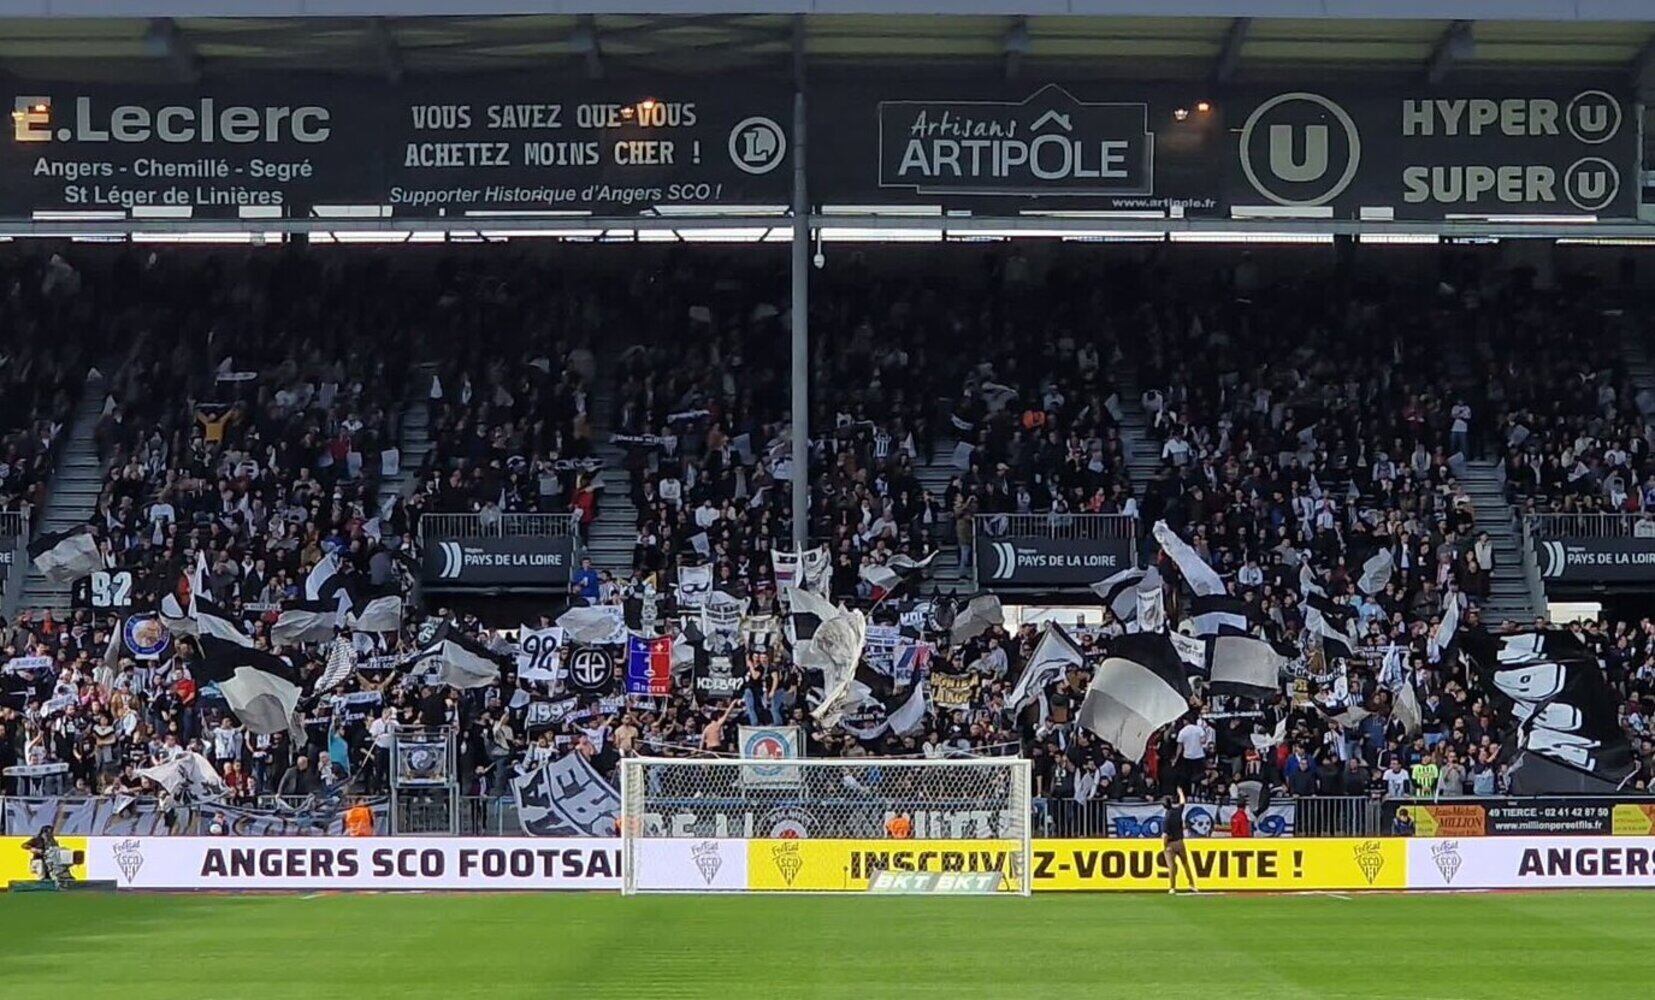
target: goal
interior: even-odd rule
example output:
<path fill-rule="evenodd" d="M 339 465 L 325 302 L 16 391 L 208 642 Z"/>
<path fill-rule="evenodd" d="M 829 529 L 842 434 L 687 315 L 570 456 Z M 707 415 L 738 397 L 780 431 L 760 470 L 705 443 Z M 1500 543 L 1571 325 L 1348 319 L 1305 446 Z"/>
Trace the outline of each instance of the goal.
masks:
<path fill-rule="evenodd" d="M 755 760 L 629 758 L 621 766 L 621 818 L 623 891 L 627 893 L 745 891 L 808 892 L 846 891 L 983 893 L 1031 891 L 1030 764 L 1021 758 L 925 759 L 876 758 Z"/>

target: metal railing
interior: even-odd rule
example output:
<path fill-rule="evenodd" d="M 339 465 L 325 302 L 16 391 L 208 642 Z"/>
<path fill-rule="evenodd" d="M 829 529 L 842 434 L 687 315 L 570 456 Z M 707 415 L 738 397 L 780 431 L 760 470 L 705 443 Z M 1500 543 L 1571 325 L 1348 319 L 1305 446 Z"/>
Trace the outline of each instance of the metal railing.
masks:
<path fill-rule="evenodd" d="M 421 516 L 419 524 L 419 536 L 422 544 L 429 538 L 455 539 L 501 537 L 561 537 L 579 534 L 580 515 L 576 512 L 560 513 L 428 513 Z"/>
<path fill-rule="evenodd" d="M 1584 538 L 1655 538 L 1655 515 L 1623 513 L 1539 513 L 1526 515 L 1523 522 L 1525 534 L 1529 537 L 1541 539 Z"/>
<path fill-rule="evenodd" d="M 1125 514 L 1047 513 L 1043 514 L 979 514 L 974 517 L 974 529 L 978 537 L 991 538 L 1026 537 L 1062 540 L 1091 540 L 1124 539 L 1134 543 L 1137 535 L 1137 517 Z"/>
<path fill-rule="evenodd" d="M 0 511 L 0 540 L 22 538 L 26 540 L 30 529 L 30 516 L 28 511 Z"/>

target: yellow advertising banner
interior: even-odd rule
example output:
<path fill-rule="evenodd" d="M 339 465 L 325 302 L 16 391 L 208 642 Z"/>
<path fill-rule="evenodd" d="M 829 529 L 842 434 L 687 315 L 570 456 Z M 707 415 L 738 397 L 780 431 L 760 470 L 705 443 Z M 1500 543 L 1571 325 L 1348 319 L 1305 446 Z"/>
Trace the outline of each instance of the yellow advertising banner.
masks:
<path fill-rule="evenodd" d="M 1613 806 L 1612 815 L 1612 834 L 1619 836 L 1648 836 L 1655 832 L 1655 803 L 1618 803 Z"/>
<path fill-rule="evenodd" d="M 1020 844 L 1012 840 L 828 840 L 749 840 L 748 881 L 750 889 L 773 891 L 865 891 L 874 871 L 1000 872 L 1007 876 L 1008 888 L 1014 885 Z M 1229 891 L 1261 891 L 1403 889 L 1407 883 L 1407 853 L 1404 839 L 1192 840 L 1188 847 L 1199 888 Z M 1138 891 L 1166 889 L 1167 877 L 1159 840 L 1036 840 L 1033 845 L 1033 890 L 1038 891 Z"/>
<path fill-rule="evenodd" d="M 10 882 L 33 880 L 38 877 L 30 871 L 31 854 L 22 847 L 28 837 L 0 837 L 0 890 L 4 890 Z M 66 849 L 81 852 L 83 859 L 87 848 L 87 839 L 83 837 L 58 837 L 60 846 Z M 88 876 L 84 861 L 71 869 L 76 879 L 84 879 Z"/>
<path fill-rule="evenodd" d="M 884 870 L 907 872 L 1003 872 L 1011 882 L 1022 851 L 1020 842 L 1008 840 L 897 840 L 769 839 L 748 841 L 748 888 L 771 891 L 865 891 L 874 872 Z"/>
<path fill-rule="evenodd" d="M 1186 842 L 1199 888 L 1226 891 L 1274 891 L 1400 889 L 1407 887 L 1407 853 L 1404 839 L 1261 839 Z M 1165 890 L 1169 883 L 1159 841 L 1118 839 L 1114 840 L 1041 840 L 1034 843 L 1033 887 L 1035 891 L 1104 891 Z"/>

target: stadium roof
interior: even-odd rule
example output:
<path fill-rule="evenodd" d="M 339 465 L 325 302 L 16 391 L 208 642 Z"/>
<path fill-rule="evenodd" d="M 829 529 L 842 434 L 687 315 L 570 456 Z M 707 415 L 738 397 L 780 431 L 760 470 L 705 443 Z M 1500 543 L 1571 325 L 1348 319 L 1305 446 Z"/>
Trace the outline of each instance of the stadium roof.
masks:
<path fill-rule="evenodd" d="M 1262 79 L 1324 71 L 1423 72 L 1446 58 L 1455 71 L 1506 73 L 1535 68 L 1623 69 L 1631 78 L 1655 65 L 1655 6 L 1648 0 L 1498 0 L 1459 6 L 1497 15 L 1495 20 L 1449 21 L 1380 15 L 1439 12 L 1442 3 L 1317 0 L 1164 0 L 1155 4 L 1122 0 L 1028 0 L 992 3 L 889 3 L 875 0 L 683 5 L 775 9 L 782 13 L 704 13 L 679 16 L 605 12 L 644 5 L 583 1 L 580 13 L 398 16 L 467 7 L 438 0 L 243 0 L 235 12 L 333 16 L 186 16 L 229 7 L 193 0 L 0 0 L 0 20 L 0 74 L 29 78 L 175 82 L 253 73 L 310 70 L 380 76 L 427 75 L 529 69 L 602 76 L 641 73 L 786 71 L 793 53 L 794 10 L 819 11 L 803 21 L 803 48 L 812 69 L 999 70 L 1009 59 L 1027 74 L 1133 79 Z M 943 17 L 914 13 L 852 13 L 872 7 L 905 10 L 998 10 L 1004 13 Z M 1071 12 L 1148 10 L 1171 16 L 1079 16 Z M 74 17 L 94 9 L 154 16 Z M 489 10 L 530 6 L 496 1 Z"/>

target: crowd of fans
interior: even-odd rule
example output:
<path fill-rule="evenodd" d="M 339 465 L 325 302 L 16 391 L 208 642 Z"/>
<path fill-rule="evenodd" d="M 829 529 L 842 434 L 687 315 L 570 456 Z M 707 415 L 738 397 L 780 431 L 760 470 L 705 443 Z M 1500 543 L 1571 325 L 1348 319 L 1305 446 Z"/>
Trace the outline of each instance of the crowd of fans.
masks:
<path fill-rule="evenodd" d="M 1476 629 L 1495 554 L 1461 483 L 1466 461 L 1501 460 L 1514 498 L 1538 510 L 1651 510 L 1649 424 L 1616 351 L 1625 317 L 1513 282 L 1485 287 L 1463 275 L 1434 290 L 1345 277 L 1266 282 L 1249 259 L 1196 286 L 1152 261 L 1113 264 L 1107 282 L 1080 268 L 1038 266 L 1014 251 L 948 278 L 882 271 L 858 256 L 825 275 L 813 297 L 811 540 L 829 547 L 833 599 L 868 598 L 867 566 L 967 542 L 975 514 L 1122 513 L 1170 523 L 1284 643 L 1304 645 L 1304 565 L 1355 615 L 1357 653 L 1343 671 L 1314 658 L 1299 666 L 1301 689 L 1258 706 L 1207 699 L 1142 753 L 1105 745 L 1073 723 L 1089 674 L 1079 669 L 1054 687 L 1032 715 L 1005 702 L 1039 635 L 1000 627 L 933 654 L 930 669 L 975 678 L 968 707 L 932 707 L 918 730 L 866 740 L 818 725 L 808 711 L 811 676 L 790 662 L 770 554 L 791 536 L 786 288 L 776 271 L 672 254 L 606 285 L 528 261 L 445 258 L 401 271 L 372 256 L 337 260 L 297 253 L 184 266 L 160 257 L 131 257 L 86 276 L 61 261 L 9 266 L 0 317 L 16 335 L 0 377 L 18 383 L 2 411 L 9 502 L 33 501 L 90 363 L 107 365 L 107 400 L 95 437 L 110 470 L 93 522 L 112 569 L 132 571 L 140 608 L 185 589 L 198 552 L 207 555 L 209 592 L 267 646 L 276 611 L 329 553 L 373 585 L 395 583 L 424 513 L 575 513 L 587 529 L 623 490 L 637 516 L 631 566 L 582 567 L 573 596 L 596 604 L 655 598 L 670 616 L 683 568 L 711 564 L 715 588 L 747 602 L 747 672 L 728 708 L 679 697 L 646 708 L 587 700 L 553 724 L 528 726 L 526 706 L 560 694 L 507 668 L 498 683 L 464 691 L 413 683 L 383 666 L 416 645 L 416 614 L 401 634 L 354 637 L 366 668 L 307 707 L 304 741 L 243 733 L 220 699 L 188 682 L 186 639 L 151 660 L 105 655 L 119 619 L 90 612 L 20 619 L 5 638 L 13 658 L 50 657 L 53 671 L 5 677 L 10 700 L 0 711 L 0 765 L 65 761 L 77 792 L 139 791 L 134 769 L 192 747 L 217 763 L 237 798 L 315 792 L 352 774 L 364 789 L 383 789 L 390 736 L 401 725 L 455 725 L 467 794 L 507 795 L 513 769 L 576 750 L 610 771 L 617 753 L 733 753 L 736 725 L 798 721 L 812 756 L 1027 752 L 1035 761 L 1036 795 L 1067 803 L 1143 797 L 1180 780 L 1198 794 L 1497 794 L 1507 786 L 1497 747 L 1508 731 L 1471 673 L 1435 639 L 1446 607 Z M 1580 626 L 1605 665 L 1641 759 L 1640 788 L 1652 777 L 1646 718 L 1655 707 L 1655 622 Z M 1149 420 L 1160 469 L 1135 500 L 1120 426 L 1123 408 L 1140 405 Z M 423 404 L 433 448 L 403 501 L 381 501 L 401 469 L 402 414 Z M 1107 613 L 1075 632 L 1093 661 L 1126 626 Z M 1396 572 L 1372 595 L 1355 586 L 1364 562 L 1388 549 Z M 1415 684 L 1423 723 L 1412 733 L 1392 713 L 1395 689 Z M 327 644 L 294 647 L 308 679 L 323 671 Z M 913 604 L 893 600 L 874 614 L 878 624 L 908 623 Z M 919 471 L 944 464 L 954 473 L 942 492 L 925 489 Z M 81 350 L 30 351 L 46 331 Z M 443 609 L 489 642 L 502 641 L 479 620 Z"/>

